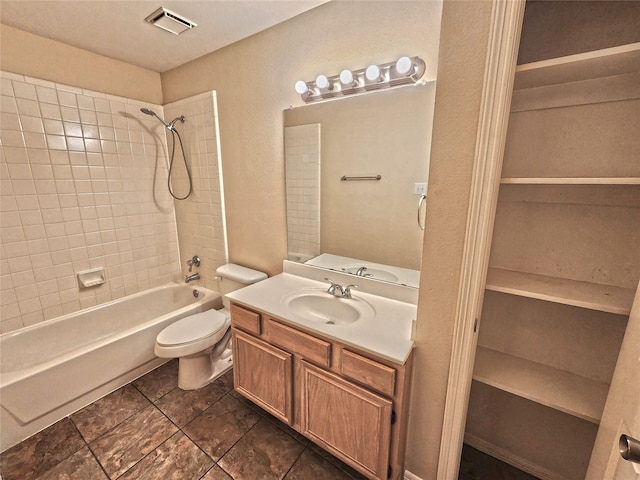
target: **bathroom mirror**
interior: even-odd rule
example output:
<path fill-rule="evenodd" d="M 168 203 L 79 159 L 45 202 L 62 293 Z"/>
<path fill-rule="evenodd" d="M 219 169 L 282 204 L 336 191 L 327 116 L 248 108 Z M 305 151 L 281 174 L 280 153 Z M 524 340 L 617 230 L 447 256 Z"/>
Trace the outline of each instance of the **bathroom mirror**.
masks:
<path fill-rule="evenodd" d="M 374 278 L 389 282 L 402 269 L 413 270 L 418 278 L 421 261 L 423 231 L 418 222 L 424 222 L 424 204 L 418 212 L 420 195 L 416 193 L 416 184 L 427 184 L 435 89 L 435 81 L 426 84 L 375 92 L 292 108 L 284 112 L 288 242 L 289 260 L 299 261 L 326 268 L 353 270 L 365 265 L 370 272 L 378 271 Z M 391 274 L 392 266 L 401 269 Z"/>

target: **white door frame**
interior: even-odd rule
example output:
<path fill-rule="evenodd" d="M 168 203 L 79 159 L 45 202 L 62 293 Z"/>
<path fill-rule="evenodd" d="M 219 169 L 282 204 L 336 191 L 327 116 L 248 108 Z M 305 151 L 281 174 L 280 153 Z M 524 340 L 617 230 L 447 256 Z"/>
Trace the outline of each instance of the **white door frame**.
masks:
<path fill-rule="evenodd" d="M 477 341 L 476 333 L 481 311 L 496 208 L 509 115 L 525 0 L 492 0 L 492 23 L 490 33 L 477 135 L 474 167 L 461 272 L 461 276 L 455 323 L 437 475 L 438 479 L 449 480 L 458 476 Z"/>

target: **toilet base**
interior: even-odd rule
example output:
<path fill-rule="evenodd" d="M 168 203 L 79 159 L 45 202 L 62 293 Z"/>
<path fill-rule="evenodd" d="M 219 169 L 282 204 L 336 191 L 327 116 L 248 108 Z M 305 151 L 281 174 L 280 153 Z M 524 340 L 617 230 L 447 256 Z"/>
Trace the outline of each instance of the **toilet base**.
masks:
<path fill-rule="evenodd" d="M 213 359 L 210 353 L 197 354 L 179 358 L 178 377 L 178 387 L 183 390 L 193 390 L 201 388 L 210 383 L 232 368 L 233 364 L 232 354 L 230 349 L 225 349 L 220 355 Z"/>

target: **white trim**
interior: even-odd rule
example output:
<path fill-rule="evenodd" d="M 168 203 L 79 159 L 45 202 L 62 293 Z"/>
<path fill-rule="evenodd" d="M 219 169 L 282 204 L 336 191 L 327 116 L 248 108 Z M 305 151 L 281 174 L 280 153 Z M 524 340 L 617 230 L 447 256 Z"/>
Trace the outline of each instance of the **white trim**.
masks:
<path fill-rule="evenodd" d="M 458 477 L 459 468 L 477 339 L 474 329 L 474 324 L 481 311 L 501 170 L 515 71 L 525 1 L 493 0 L 492 19 L 480 112 L 470 204 L 467 219 L 467 226 L 457 307 L 453 343 L 440 449 L 437 479 L 448 480 Z"/>
<path fill-rule="evenodd" d="M 421 478 L 412 473 L 407 470 L 405 470 L 404 475 L 404 480 L 422 480 Z"/>

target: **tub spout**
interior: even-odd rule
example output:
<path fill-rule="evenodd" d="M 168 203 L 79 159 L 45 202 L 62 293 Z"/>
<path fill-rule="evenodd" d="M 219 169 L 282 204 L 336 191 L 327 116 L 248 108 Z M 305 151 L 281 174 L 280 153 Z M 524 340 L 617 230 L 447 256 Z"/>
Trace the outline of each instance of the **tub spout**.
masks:
<path fill-rule="evenodd" d="M 185 278 L 185 283 L 188 283 L 194 280 L 196 280 L 200 279 L 200 274 L 198 273 L 193 273 L 195 274 L 187 275 Z"/>

